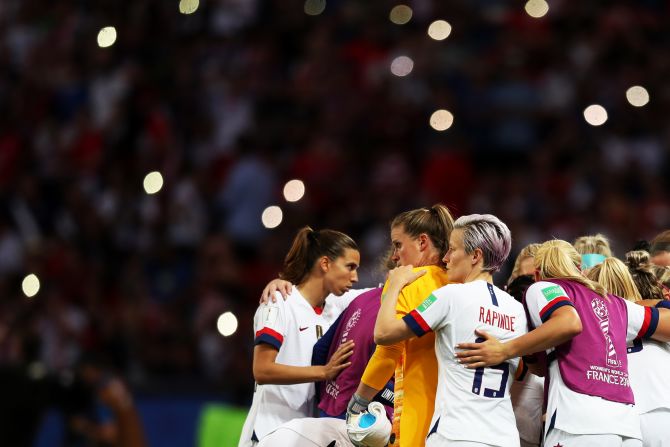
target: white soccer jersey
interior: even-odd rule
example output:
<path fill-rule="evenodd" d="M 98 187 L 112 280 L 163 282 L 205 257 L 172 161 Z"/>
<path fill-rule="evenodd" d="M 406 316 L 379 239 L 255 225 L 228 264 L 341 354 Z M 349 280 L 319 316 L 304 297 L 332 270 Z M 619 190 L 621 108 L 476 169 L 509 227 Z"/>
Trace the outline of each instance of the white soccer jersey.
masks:
<path fill-rule="evenodd" d="M 670 370 L 670 344 L 651 340 L 635 339 L 628 347 L 628 363 L 631 386 L 634 392 L 636 409 L 642 414 L 658 409 L 670 409 L 670 387 L 667 382 L 667 377 Z"/>
<path fill-rule="evenodd" d="M 292 420 L 280 426 L 274 431 L 266 436 L 258 445 L 258 447 L 354 447 L 347 435 L 346 423 L 343 419 L 329 418 L 305 418 Z"/>
<path fill-rule="evenodd" d="M 259 307 L 254 317 L 255 340 L 253 344 L 266 343 L 278 349 L 276 363 L 295 366 L 310 366 L 314 343 L 329 329 L 330 322 L 325 319 L 320 310 L 315 310 L 300 293 L 296 287 L 285 301 L 279 295 L 276 302 L 263 304 Z M 252 405 L 244 426 L 239 446 L 251 445 L 252 436 L 259 440 L 282 424 L 292 419 L 315 416 L 315 389 L 314 382 L 290 385 L 256 385 Z"/>
<path fill-rule="evenodd" d="M 553 361 L 549 366 L 549 384 L 546 427 L 545 433 L 553 427 L 571 434 L 611 434 L 640 439 L 639 419 L 633 406 L 575 392 L 565 385 L 557 361 Z M 525 301 L 533 327 L 538 327 L 550 318 L 552 312 L 564 305 L 573 306 L 569 296 L 561 286 L 551 282 L 539 281 L 529 287 L 525 296 Z M 626 301 L 628 323 L 627 340 L 630 344 L 636 337 L 649 337 L 655 328 L 655 324 L 649 324 L 654 318 L 658 319 L 657 309 L 643 307 Z M 547 354 L 551 353 L 554 349 L 547 350 Z"/>
<path fill-rule="evenodd" d="M 431 330 L 436 332 L 436 351 L 438 363 L 438 382 L 434 413 L 430 432 L 435 432 L 452 441 L 471 441 L 500 446 L 519 446 L 519 437 L 510 398 L 510 389 L 520 359 L 515 358 L 494 367 L 467 369 L 456 361 L 454 345 L 461 342 L 475 342 L 479 339 L 474 330 L 481 329 L 505 342 L 527 333 L 527 324 L 523 307 L 510 295 L 485 281 L 479 280 L 463 284 L 450 284 L 434 291 L 419 307 L 403 318 L 410 328 L 420 336 Z"/>
<path fill-rule="evenodd" d="M 370 288 L 365 288 L 361 289 L 352 289 L 339 296 L 330 293 L 326 298 L 326 303 L 323 309 L 323 316 L 330 326 L 356 297 L 372 289 Z"/>

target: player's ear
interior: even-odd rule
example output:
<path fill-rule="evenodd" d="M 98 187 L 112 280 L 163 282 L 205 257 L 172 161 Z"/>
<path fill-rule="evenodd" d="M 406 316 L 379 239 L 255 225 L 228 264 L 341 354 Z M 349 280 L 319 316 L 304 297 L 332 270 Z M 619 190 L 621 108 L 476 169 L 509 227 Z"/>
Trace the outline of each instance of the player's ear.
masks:
<path fill-rule="evenodd" d="M 317 261 L 317 266 L 318 264 L 319 268 L 323 273 L 327 273 L 329 271 L 330 265 L 330 260 L 327 256 L 323 256 Z"/>
<path fill-rule="evenodd" d="M 478 264 L 479 260 L 483 260 L 483 252 L 480 248 L 476 248 L 473 250 L 472 257 L 472 265 Z"/>
<path fill-rule="evenodd" d="M 424 250 L 428 249 L 430 240 L 427 234 L 425 233 L 421 233 L 417 238 L 418 240 L 420 251 L 424 251 Z"/>

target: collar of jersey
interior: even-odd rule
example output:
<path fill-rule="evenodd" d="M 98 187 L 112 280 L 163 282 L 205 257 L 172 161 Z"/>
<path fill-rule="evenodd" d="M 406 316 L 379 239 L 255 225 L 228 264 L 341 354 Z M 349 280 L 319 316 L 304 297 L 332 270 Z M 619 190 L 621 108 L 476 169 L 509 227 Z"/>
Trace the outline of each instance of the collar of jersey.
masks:
<path fill-rule="evenodd" d="M 293 287 L 295 292 L 299 297 L 300 304 L 308 307 L 314 312 L 318 315 L 322 314 L 325 307 L 325 303 L 324 302 L 324 307 L 313 307 L 306 299 L 298 289 L 297 287 Z"/>

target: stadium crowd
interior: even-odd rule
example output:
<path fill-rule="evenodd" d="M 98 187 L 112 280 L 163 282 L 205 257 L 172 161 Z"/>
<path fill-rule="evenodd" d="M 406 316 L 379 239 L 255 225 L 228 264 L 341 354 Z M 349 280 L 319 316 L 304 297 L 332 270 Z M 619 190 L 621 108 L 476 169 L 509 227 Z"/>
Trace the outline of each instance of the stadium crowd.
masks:
<path fill-rule="evenodd" d="M 0 358 L 4 366 L 19 361 L 21 342 L 30 336 L 40 341 L 38 357 L 48 370 L 71 368 L 86 352 L 98 352 L 137 389 L 202 389 L 244 406 L 251 397 L 252 316 L 264 284 L 277 275 L 291 235 L 305 223 L 342 230 L 358 241 L 362 255 L 361 285 L 377 285 L 372 262 L 388 249 L 388 220 L 399 211 L 442 201 L 458 216 L 474 212 L 496 214 L 511 228 L 515 253 L 528 243 L 558 237 L 568 240 L 597 231 L 606 234 L 619 255 L 670 226 L 670 134 L 664 125 L 670 100 L 670 62 L 662 56 L 668 45 L 668 3 L 659 0 L 599 2 L 552 1 L 549 15 L 538 21 L 527 16 L 520 4 L 498 0 L 444 2 L 415 0 L 412 21 L 400 27 L 387 19 L 392 2 L 330 1 L 322 15 L 306 16 L 301 3 L 280 1 L 211 0 L 190 16 L 180 15 L 175 2 L 148 0 L 137 3 L 9 0 L 0 3 Z M 305 181 L 306 197 L 293 205 L 281 199 L 282 183 L 294 177 Z M 600 103 L 609 111 L 609 122 L 597 128 L 584 123 L 582 110 L 591 103 Z M 648 106 L 634 109 L 624 98 L 627 87 L 642 84 L 652 93 Z M 438 133 L 427 124 L 432 111 L 445 107 L 455 115 L 453 127 Z M 284 207 L 284 222 L 275 230 L 264 229 L 259 216 L 272 203 Z M 233 310 L 241 326 L 233 336 L 222 338 L 215 325 L 219 314 Z M 454 28 L 447 41 L 432 41 L 425 30 L 435 19 L 447 19 Z M 157 195 L 146 195 L 141 180 L 153 169 L 162 172 L 166 185 Z M 407 77 L 394 77 L 388 66 L 401 53 L 414 59 L 414 71 Z M 97 30 L 111 23 L 118 29 L 118 41 L 108 49 L 96 46 Z M 29 300 L 21 293 L 21 280 L 29 273 L 37 273 L 42 285 L 37 296 Z M 502 283 L 511 269 L 509 262 L 497 282 Z"/>

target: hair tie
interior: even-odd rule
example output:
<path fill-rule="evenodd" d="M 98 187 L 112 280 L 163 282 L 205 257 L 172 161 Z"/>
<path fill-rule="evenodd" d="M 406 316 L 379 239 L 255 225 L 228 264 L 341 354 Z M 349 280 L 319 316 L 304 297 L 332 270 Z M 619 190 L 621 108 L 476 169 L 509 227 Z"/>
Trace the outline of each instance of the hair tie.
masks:
<path fill-rule="evenodd" d="M 603 262 L 606 258 L 606 256 L 599 254 L 590 253 L 581 255 L 581 269 L 583 270 L 591 268 Z"/>

